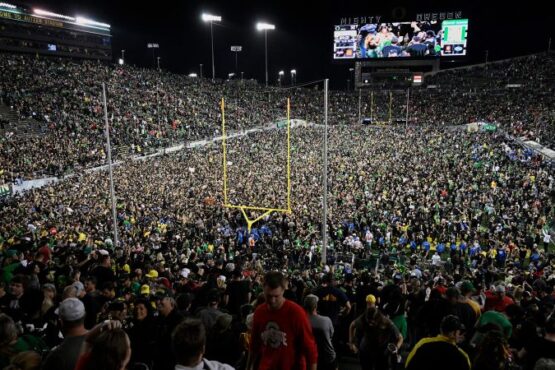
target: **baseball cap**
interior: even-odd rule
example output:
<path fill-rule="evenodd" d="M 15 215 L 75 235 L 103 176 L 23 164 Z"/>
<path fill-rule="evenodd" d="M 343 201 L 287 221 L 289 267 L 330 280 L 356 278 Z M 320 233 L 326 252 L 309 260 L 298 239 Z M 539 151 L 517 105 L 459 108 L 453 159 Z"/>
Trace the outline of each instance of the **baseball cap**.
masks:
<path fill-rule="evenodd" d="M 372 294 L 370 294 L 366 296 L 366 302 L 369 303 L 376 303 L 376 297 Z"/>
<path fill-rule="evenodd" d="M 461 293 L 464 294 L 468 293 L 469 292 L 475 292 L 476 290 L 472 282 L 468 281 L 463 281 L 460 287 Z"/>
<path fill-rule="evenodd" d="M 140 289 L 140 294 L 143 295 L 150 295 L 150 289 L 149 285 L 145 285 L 147 284 L 143 285 L 142 285 Z"/>
<path fill-rule="evenodd" d="M 76 290 L 77 297 L 78 296 L 85 290 L 83 283 L 79 281 L 76 281 L 71 284 Z"/>
<path fill-rule="evenodd" d="M 377 24 L 366 24 L 360 28 L 360 31 L 365 31 L 369 33 L 376 33 Z"/>
<path fill-rule="evenodd" d="M 129 274 L 131 271 L 129 264 L 125 264 L 124 266 L 123 264 L 122 270 L 127 273 Z"/>
<path fill-rule="evenodd" d="M 157 271 L 153 269 L 154 270 L 150 270 L 148 274 L 145 275 L 146 277 L 151 278 L 158 278 L 158 271 Z"/>
<path fill-rule="evenodd" d="M 86 313 L 84 305 L 79 299 L 75 298 L 68 298 L 61 302 L 57 311 L 59 316 L 61 320 L 66 321 L 76 321 L 84 318 Z"/>
<path fill-rule="evenodd" d="M 169 289 L 171 288 L 171 284 L 169 280 L 165 277 L 163 277 L 159 279 L 158 282 L 159 283 L 165 287 L 165 288 Z"/>

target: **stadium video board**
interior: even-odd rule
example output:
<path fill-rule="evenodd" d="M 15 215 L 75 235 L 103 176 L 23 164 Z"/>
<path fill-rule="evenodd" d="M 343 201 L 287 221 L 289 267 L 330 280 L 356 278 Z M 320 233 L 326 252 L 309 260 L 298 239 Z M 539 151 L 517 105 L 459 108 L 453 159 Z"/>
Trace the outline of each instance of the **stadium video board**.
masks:
<path fill-rule="evenodd" d="M 408 58 L 435 57 L 446 56 L 453 57 L 466 55 L 467 51 L 468 19 L 450 19 L 446 20 L 417 21 L 407 22 L 381 23 L 337 25 L 334 30 L 334 39 L 333 56 L 335 60 L 351 59 Z"/>

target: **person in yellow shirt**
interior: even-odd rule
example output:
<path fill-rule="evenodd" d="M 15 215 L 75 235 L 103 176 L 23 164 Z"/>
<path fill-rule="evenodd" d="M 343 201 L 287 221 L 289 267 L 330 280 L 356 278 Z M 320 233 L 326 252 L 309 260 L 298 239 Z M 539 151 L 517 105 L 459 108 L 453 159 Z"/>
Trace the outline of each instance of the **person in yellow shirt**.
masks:
<path fill-rule="evenodd" d="M 440 330 L 442 333 L 435 337 L 422 338 L 415 346 L 410 353 L 406 361 L 405 369 L 410 370 L 443 370 L 447 369 L 456 370 L 471 370 L 471 364 L 468 356 L 465 351 L 458 347 L 457 344 L 463 337 L 464 327 L 456 316 L 452 315 L 448 315 L 442 320 Z"/>
<path fill-rule="evenodd" d="M 461 295 L 462 295 L 461 302 L 470 305 L 476 315 L 477 320 L 481 314 L 481 305 L 470 297 L 477 291 L 471 281 L 463 281 L 460 287 Z"/>

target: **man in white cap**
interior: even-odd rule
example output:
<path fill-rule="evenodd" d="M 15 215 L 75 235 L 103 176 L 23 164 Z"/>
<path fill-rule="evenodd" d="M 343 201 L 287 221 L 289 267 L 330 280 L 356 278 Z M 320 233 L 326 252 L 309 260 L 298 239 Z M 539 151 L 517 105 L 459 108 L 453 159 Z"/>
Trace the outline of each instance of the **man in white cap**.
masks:
<path fill-rule="evenodd" d="M 484 311 L 494 310 L 500 312 L 505 312 L 507 306 L 514 304 L 514 300 L 506 295 L 506 289 L 503 284 L 499 284 L 493 288 L 493 291 L 486 291 L 486 300 L 485 307 Z"/>
<path fill-rule="evenodd" d="M 47 357 L 43 365 L 42 370 L 72 370 L 74 369 L 87 333 L 84 324 L 86 313 L 83 303 L 78 298 L 68 298 L 61 302 L 57 311 L 58 312 L 60 328 L 64 336 L 62 343 L 53 349 Z"/>

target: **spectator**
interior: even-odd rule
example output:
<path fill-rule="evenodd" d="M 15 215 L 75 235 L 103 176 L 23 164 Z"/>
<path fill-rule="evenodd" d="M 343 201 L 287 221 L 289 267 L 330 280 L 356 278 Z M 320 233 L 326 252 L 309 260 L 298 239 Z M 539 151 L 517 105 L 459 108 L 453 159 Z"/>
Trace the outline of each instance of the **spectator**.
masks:
<path fill-rule="evenodd" d="M 95 369 L 116 370 L 124 370 L 129 362 L 131 355 L 131 351 L 129 339 L 127 335 L 121 328 L 121 323 L 117 321 L 111 321 L 109 320 L 94 327 L 86 336 L 84 352 L 82 352 L 76 366 L 75 370 L 91 370 Z"/>
<path fill-rule="evenodd" d="M 79 355 L 87 334 L 84 324 L 86 314 L 84 304 L 76 298 L 68 298 L 61 302 L 58 308 L 58 313 L 60 328 L 64 338 L 61 344 L 51 350 L 44 362 L 41 370 L 71 370 L 75 369 Z"/>
<path fill-rule="evenodd" d="M 462 369 L 470 370 L 471 366 L 468 355 L 456 345 L 464 338 L 464 328 L 459 320 L 456 316 L 450 315 L 444 318 L 441 323 L 441 334 L 436 337 L 424 338 L 417 343 L 410 353 L 405 364 L 407 370 L 422 369 L 443 369 L 447 368 L 455 370 Z"/>
<path fill-rule="evenodd" d="M 338 323 L 340 314 L 347 315 L 352 307 L 345 293 L 333 285 L 335 280 L 332 273 L 329 273 L 323 276 L 321 286 L 315 291 L 315 295 L 319 297 L 319 312 L 323 315 L 329 317 L 336 326 Z"/>
<path fill-rule="evenodd" d="M 220 363 L 216 361 L 211 361 L 204 358 L 204 353 L 206 345 L 206 332 L 204 326 L 200 320 L 188 318 L 178 325 L 172 335 L 172 349 L 176 359 L 176 363 L 175 370 L 190 370 L 202 368 L 212 370 L 233 370 L 234 368 L 228 365 Z"/>
<path fill-rule="evenodd" d="M 41 367 L 41 357 L 38 353 L 31 351 L 27 351 L 25 352 L 21 352 L 17 354 L 11 359 L 10 364 L 3 370 L 39 370 Z"/>
<path fill-rule="evenodd" d="M 155 361 L 154 359 L 155 367 L 162 370 L 171 370 L 175 365 L 175 359 L 171 350 L 171 336 L 173 331 L 183 319 L 177 310 L 175 298 L 166 296 L 159 300 L 158 307 L 160 314 L 157 325 L 156 344 Z"/>
<path fill-rule="evenodd" d="M 524 351 L 520 354 L 526 356 L 526 365 L 525 369 L 535 369 L 541 366 L 546 366 L 546 364 L 551 364 L 555 363 L 555 318 L 552 314 L 548 319 L 545 326 L 545 333 L 543 337 L 536 337 L 529 343 L 524 346 Z"/>
<path fill-rule="evenodd" d="M 304 307 L 307 313 L 308 314 L 318 351 L 318 369 L 325 370 L 333 370 L 337 369 L 337 362 L 336 353 L 332 341 L 334 331 L 334 327 L 329 317 L 324 316 L 317 314 L 318 298 L 316 295 L 308 294 L 304 300 Z"/>
<path fill-rule="evenodd" d="M 252 334 L 251 355 L 247 368 L 251 369 L 256 364 L 256 369 L 289 369 L 298 368 L 303 369 L 307 367 L 313 370 L 317 368 L 317 349 L 308 319 L 303 309 L 294 303 L 283 298 L 283 294 L 285 290 L 285 278 L 280 272 L 268 272 L 264 278 L 264 293 L 266 302 L 256 308 L 254 315 Z"/>
<path fill-rule="evenodd" d="M 493 309 L 499 312 L 505 312 L 507 306 L 514 304 L 514 300 L 506 295 L 506 289 L 504 285 L 500 284 L 494 287 L 494 292 L 490 291 L 486 291 L 486 301 L 484 310 L 488 311 Z"/>
<path fill-rule="evenodd" d="M 127 330 L 131 343 L 132 354 L 131 359 L 131 363 L 143 363 L 149 366 L 149 368 L 153 368 L 153 349 L 156 345 L 155 342 L 155 338 L 152 334 L 156 332 L 156 326 L 152 312 L 153 310 L 149 300 L 139 299 L 135 301 L 134 310 L 134 316 L 130 326 Z"/>
<path fill-rule="evenodd" d="M 474 370 L 504 370 L 508 368 L 512 361 L 511 354 L 507 341 L 501 332 L 493 330 L 487 333 L 484 339 L 481 343 L 478 349 L 478 352 L 474 360 L 472 368 Z"/>
<path fill-rule="evenodd" d="M 361 367 L 364 370 L 385 369 L 388 365 L 388 357 L 392 355 L 389 351 L 389 345 L 394 345 L 397 351 L 401 348 L 403 342 L 403 338 L 396 326 L 375 307 L 369 307 L 363 315 L 359 316 L 353 323 L 350 338 L 350 347 L 353 352 L 358 354 Z"/>

